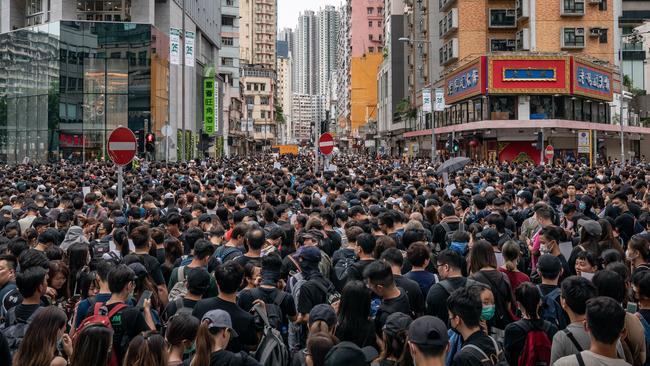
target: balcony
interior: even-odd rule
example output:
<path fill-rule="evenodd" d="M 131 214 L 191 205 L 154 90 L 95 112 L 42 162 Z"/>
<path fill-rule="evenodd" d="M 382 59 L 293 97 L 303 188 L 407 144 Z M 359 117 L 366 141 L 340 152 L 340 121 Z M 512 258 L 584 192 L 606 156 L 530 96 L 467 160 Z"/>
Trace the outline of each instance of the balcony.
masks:
<path fill-rule="evenodd" d="M 508 28 L 516 28 L 516 9 L 489 9 L 489 28 L 495 28 L 499 29 Z"/>
<path fill-rule="evenodd" d="M 439 59 L 440 65 L 447 65 L 453 62 L 458 60 L 459 55 L 458 38 L 453 38 L 439 49 Z"/>

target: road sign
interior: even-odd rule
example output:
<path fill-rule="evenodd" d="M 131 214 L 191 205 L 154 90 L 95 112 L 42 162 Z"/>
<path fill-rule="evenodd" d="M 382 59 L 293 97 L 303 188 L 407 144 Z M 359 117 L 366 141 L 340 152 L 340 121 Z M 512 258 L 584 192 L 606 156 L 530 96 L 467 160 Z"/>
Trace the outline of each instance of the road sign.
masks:
<path fill-rule="evenodd" d="M 320 136 L 319 141 L 319 149 L 320 153 L 324 155 L 328 155 L 332 153 L 334 148 L 334 144 L 333 137 L 330 133 L 324 133 Z"/>
<path fill-rule="evenodd" d="M 590 153 L 591 149 L 589 130 L 582 130 L 578 131 L 578 153 Z"/>
<path fill-rule="evenodd" d="M 548 145 L 545 150 L 545 156 L 547 160 L 549 160 L 553 159 L 554 155 L 554 149 L 552 145 Z"/>
<path fill-rule="evenodd" d="M 137 141 L 133 132 L 129 129 L 125 127 L 118 127 L 110 133 L 107 144 L 108 146 L 108 153 L 110 158 L 116 165 L 123 166 L 129 164 L 136 154 L 137 146 Z"/>

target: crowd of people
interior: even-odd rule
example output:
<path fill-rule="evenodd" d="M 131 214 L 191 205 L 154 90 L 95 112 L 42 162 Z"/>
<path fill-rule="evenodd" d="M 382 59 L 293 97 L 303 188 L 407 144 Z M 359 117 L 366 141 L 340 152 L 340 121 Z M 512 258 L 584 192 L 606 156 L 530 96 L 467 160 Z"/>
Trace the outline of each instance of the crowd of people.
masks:
<path fill-rule="evenodd" d="M 356 155 L 338 155 L 325 171 L 314 171 L 311 157 L 258 155 L 181 163 L 151 163 L 125 171 L 124 199 L 117 198 L 116 167 L 107 163 L 25 165 L 0 167 L 0 302 L 0 365 L 29 366 L 178 366 L 265 365 L 272 366 L 555 365 L 650 365 L 650 178 L 650 164 L 594 167 L 570 163 L 542 166 L 501 163 L 471 163 L 456 171 L 444 171 L 426 161 L 377 159 Z"/>

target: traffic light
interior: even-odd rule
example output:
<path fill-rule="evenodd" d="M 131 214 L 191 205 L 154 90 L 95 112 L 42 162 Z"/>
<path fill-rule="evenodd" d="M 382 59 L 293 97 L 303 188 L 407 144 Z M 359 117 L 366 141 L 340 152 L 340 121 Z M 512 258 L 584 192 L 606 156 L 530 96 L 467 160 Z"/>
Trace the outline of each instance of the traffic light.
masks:
<path fill-rule="evenodd" d="M 453 143 L 454 141 L 451 134 L 447 136 L 449 137 L 448 138 L 445 146 L 448 152 L 451 154 L 453 153 Z"/>
<path fill-rule="evenodd" d="M 145 138 L 145 148 L 146 152 L 153 154 L 155 151 L 155 134 L 151 133 L 148 133 Z"/>
<path fill-rule="evenodd" d="M 458 140 L 453 140 L 452 145 L 452 151 L 454 154 L 458 153 L 460 149 L 460 145 Z"/>
<path fill-rule="evenodd" d="M 544 149 L 543 136 L 543 132 L 540 131 L 536 133 L 537 137 L 537 142 L 533 144 L 536 149 L 538 150 L 542 150 Z"/>

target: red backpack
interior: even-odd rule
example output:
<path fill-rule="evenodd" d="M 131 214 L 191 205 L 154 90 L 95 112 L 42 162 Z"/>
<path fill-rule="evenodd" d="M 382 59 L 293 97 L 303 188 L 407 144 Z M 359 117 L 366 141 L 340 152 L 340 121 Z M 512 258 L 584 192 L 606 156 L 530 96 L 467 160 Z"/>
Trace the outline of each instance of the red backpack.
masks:
<path fill-rule="evenodd" d="M 94 306 L 94 310 L 92 315 L 85 318 L 77 329 L 73 337 L 73 344 L 76 344 L 80 334 L 85 328 L 92 326 L 103 326 L 112 329 L 112 324 L 110 319 L 123 309 L 127 308 L 126 304 L 122 303 L 116 304 L 109 312 L 103 303 L 97 302 Z M 111 356 L 107 365 L 108 366 L 119 366 L 119 362 L 115 350 L 115 344 L 111 351 Z"/>
<path fill-rule="evenodd" d="M 542 329 L 535 328 L 529 321 L 521 321 L 514 324 L 524 329 L 526 333 L 526 338 L 522 352 L 519 356 L 518 361 L 518 366 L 550 366 L 551 352 L 552 343 L 547 333 L 547 332 L 551 324 L 545 321 Z"/>

